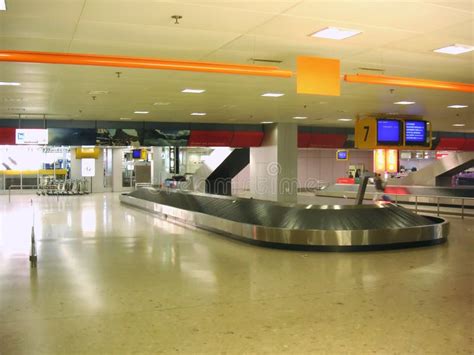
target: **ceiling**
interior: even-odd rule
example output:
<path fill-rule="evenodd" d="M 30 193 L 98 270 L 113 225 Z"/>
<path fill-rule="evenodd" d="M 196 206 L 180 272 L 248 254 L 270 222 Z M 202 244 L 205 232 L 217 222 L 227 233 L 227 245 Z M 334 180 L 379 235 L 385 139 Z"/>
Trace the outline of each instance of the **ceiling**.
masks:
<path fill-rule="evenodd" d="M 281 60 L 280 68 L 294 70 L 297 55 L 310 55 L 341 59 L 342 73 L 380 74 L 469 83 L 474 83 L 474 52 L 454 56 L 434 53 L 434 49 L 457 43 L 474 45 L 474 0 L 428 1 L 424 0 L 374 1 L 347 0 L 313 1 L 287 0 L 277 1 L 225 0 L 203 1 L 181 0 L 171 1 L 141 0 L 7 0 L 7 12 L 0 11 L 0 48 L 6 50 L 22 50 L 140 56 L 252 64 L 252 58 Z M 296 79 L 292 79 L 136 69 L 0 62 L 0 81 L 20 82 L 21 86 L 11 87 L 0 86 L 0 118 L 41 118 L 109 120 L 129 119 L 143 121 L 244 123 L 259 123 L 263 121 L 294 122 L 292 116 L 307 116 L 299 124 L 349 127 L 354 122 L 342 122 L 337 119 L 375 114 L 418 115 L 432 121 L 435 130 L 474 132 L 474 94 L 349 83 L 341 82 L 341 97 L 296 94 Z M 362 34 L 342 41 L 312 38 L 307 35 L 328 26 L 363 30 Z M 183 88 L 201 88 L 207 91 L 202 94 L 182 94 Z M 281 98 L 265 98 L 260 95 L 268 91 L 286 93 Z M 392 104 L 401 100 L 416 101 L 414 105 L 404 106 Z M 451 104 L 470 105 L 463 109 L 448 109 Z M 182 15 L 180 23 L 175 25 L 172 15 Z M 206 112 L 207 116 L 189 116 L 193 112 Z M 151 112 L 147 115 L 133 114 L 138 110 Z M 368 71 L 359 68 L 376 68 L 383 72 Z M 452 127 L 456 123 L 464 123 L 465 127 Z M 92 90 L 108 92 L 91 94 Z"/>

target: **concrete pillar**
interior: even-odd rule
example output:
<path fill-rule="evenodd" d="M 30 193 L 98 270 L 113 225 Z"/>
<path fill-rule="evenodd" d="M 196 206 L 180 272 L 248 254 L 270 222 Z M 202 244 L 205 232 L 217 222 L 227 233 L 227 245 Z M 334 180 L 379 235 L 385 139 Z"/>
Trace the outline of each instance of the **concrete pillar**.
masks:
<path fill-rule="evenodd" d="M 296 203 L 297 199 L 297 125 L 292 123 L 277 123 L 279 124 L 265 125 L 265 136 L 261 147 L 250 148 L 250 190 L 252 198 L 275 201 L 285 203 Z"/>
<path fill-rule="evenodd" d="M 171 175 L 166 171 L 165 166 L 165 159 L 162 158 L 163 148 L 161 147 L 152 147 L 152 184 L 158 186 L 164 183 L 164 180 Z"/>
<path fill-rule="evenodd" d="M 114 148 L 112 151 L 112 170 L 113 174 L 112 179 L 112 188 L 114 192 L 120 192 L 124 190 L 123 187 L 122 165 L 123 149 L 119 148 L 118 148 Z"/>
<path fill-rule="evenodd" d="M 90 192 L 91 191 L 95 193 L 96 192 L 103 192 L 105 191 L 104 186 L 104 159 L 103 154 L 104 150 L 100 148 L 100 153 L 98 157 L 95 161 L 95 175 L 91 180 L 92 184 Z"/>
<path fill-rule="evenodd" d="M 76 158 L 76 148 L 71 148 L 70 152 L 71 154 L 70 174 L 70 178 L 73 179 L 80 179 L 81 177 L 81 160 Z"/>

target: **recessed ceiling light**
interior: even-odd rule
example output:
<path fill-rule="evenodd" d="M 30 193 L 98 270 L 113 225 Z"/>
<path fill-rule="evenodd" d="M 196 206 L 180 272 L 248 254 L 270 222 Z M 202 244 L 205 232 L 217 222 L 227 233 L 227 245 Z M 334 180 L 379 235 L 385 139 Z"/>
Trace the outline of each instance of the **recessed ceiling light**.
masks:
<path fill-rule="evenodd" d="M 265 93 L 260 96 L 267 97 L 280 97 L 285 95 L 282 93 L 277 93 L 267 92 L 269 93 Z"/>
<path fill-rule="evenodd" d="M 193 116 L 204 116 L 207 114 L 203 112 L 194 112 L 190 114 Z"/>
<path fill-rule="evenodd" d="M 180 92 L 185 93 L 189 93 L 198 94 L 203 93 L 207 90 L 201 89 L 193 89 L 187 88 L 185 89 Z"/>
<path fill-rule="evenodd" d="M 271 124 L 274 122 L 272 121 L 262 121 L 261 124 Z"/>
<path fill-rule="evenodd" d="M 21 84 L 17 82 L 0 82 L 0 86 L 20 86 Z"/>
<path fill-rule="evenodd" d="M 134 111 L 135 114 L 149 114 L 149 111 Z"/>
<path fill-rule="evenodd" d="M 132 120 L 132 118 L 128 117 L 121 117 L 120 120 Z"/>
<path fill-rule="evenodd" d="M 437 49 L 434 50 L 434 52 L 446 54 L 455 55 L 466 53 L 471 51 L 474 50 L 474 47 L 472 46 L 460 44 L 454 44 L 449 46 Z"/>
<path fill-rule="evenodd" d="M 303 120 L 309 118 L 305 116 L 294 116 L 293 119 L 298 120 Z"/>
<path fill-rule="evenodd" d="M 458 109 L 461 108 L 466 108 L 469 106 L 465 105 L 451 105 L 446 107 L 451 108 Z"/>
<path fill-rule="evenodd" d="M 452 126 L 457 127 L 463 127 L 466 125 L 462 123 L 455 123 L 457 124 L 453 124 Z"/>
<path fill-rule="evenodd" d="M 348 122 L 353 120 L 351 119 L 353 118 L 339 118 L 338 121 Z"/>
<path fill-rule="evenodd" d="M 415 104 L 415 102 L 409 101 L 401 101 L 397 102 L 394 102 L 394 104 L 401 105 L 408 105 Z"/>
<path fill-rule="evenodd" d="M 156 102 L 152 105 L 159 106 L 163 106 L 168 105 L 171 103 L 169 102 Z"/>
<path fill-rule="evenodd" d="M 349 29 L 332 27 L 328 27 L 326 28 L 321 30 L 314 33 L 310 34 L 311 37 L 323 38 L 327 39 L 342 40 L 356 35 L 361 33 L 363 31 L 353 29 Z"/>
<path fill-rule="evenodd" d="M 0 0 L 0 11 L 6 11 L 6 4 L 5 0 Z"/>

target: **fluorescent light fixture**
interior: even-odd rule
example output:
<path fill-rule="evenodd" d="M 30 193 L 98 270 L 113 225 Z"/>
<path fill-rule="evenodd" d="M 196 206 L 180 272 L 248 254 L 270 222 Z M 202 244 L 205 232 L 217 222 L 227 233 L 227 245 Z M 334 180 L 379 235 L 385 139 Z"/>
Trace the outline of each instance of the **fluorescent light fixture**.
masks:
<path fill-rule="evenodd" d="M 0 82 L 0 86 L 20 86 L 21 84 L 17 82 Z"/>
<path fill-rule="evenodd" d="M 467 105 L 450 105 L 446 107 L 451 108 L 458 109 L 461 108 L 466 108 L 469 106 Z"/>
<path fill-rule="evenodd" d="M 6 1 L 4 0 L 0 0 L 0 11 L 6 11 Z"/>
<path fill-rule="evenodd" d="M 472 46 L 460 44 L 454 44 L 449 46 L 437 49 L 434 50 L 434 52 L 446 54 L 455 55 L 466 53 L 474 50 L 474 47 Z"/>
<path fill-rule="evenodd" d="M 163 106 L 168 105 L 171 103 L 169 102 L 156 102 L 152 105 L 159 106 Z"/>
<path fill-rule="evenodd" d="M 194 112 L 190 114 L 193 116 L 204 116 L 207 114 L 203 112 Z"/>
<path fill-rule="evenodd" d="M 401 101 L 397 102 L 394 102 L 394 104 L 401 105 L 408 105 L 415 104 L 415 102 L 409 101 Z"/>
<path fill-rule="evenodd" d="M 120 120 L 124 120 L 124 121 L 128 120 L 132 120 L 132 118 L 126 117 L 121 117 Z"/>
<path fill-rule="evenodd" d="M 285 95 L 282 93 L 277 93 L 267 92 L 269 93 L 265 93 L 260 96 L 267 97 L 280 97 Z"/>
<path fill-rule="evenodd" d="M 203 93 L 207 90 L 201 89 L 193 89 L 187 88 L 185 89 L 180 92 L 185 93 L 189 93 L 198 94 Z"/>
<path fill-rule="evenodd" d="M 149 114 L 149 111 L 134 111 L 135 114 Z"/>
<path fill-rule="evenodd" d="M 305 116 L 294 116 L 293 119 L 298 120 L 303 120 L 309 118 Z"/>
<path fill-rule="evenodd" d="M 348 122 L 352 121 L 352 118 L 339 118 L 338 121 Z"/>
<path fill-rule="evenodd" d="M 327 28 L 320 30 L 309 35 L 312 37 L 323 38 L 327 39 L 342 40 L 356 35 L 361 33 L 363 31 L 353 29 L 349 29 L 332 27 L 327 27 Z"/>
<path fill-rule="evenodd" d="M 455 123 L 457 124 L 453 124 L 452 126 L 457 127 L 463 127 L 466 125 L 463 123 Z"/>
<path fill-rule="evenodd" d="M 273 124 L 273 121 L 262 121 L 261 124 Z"/>

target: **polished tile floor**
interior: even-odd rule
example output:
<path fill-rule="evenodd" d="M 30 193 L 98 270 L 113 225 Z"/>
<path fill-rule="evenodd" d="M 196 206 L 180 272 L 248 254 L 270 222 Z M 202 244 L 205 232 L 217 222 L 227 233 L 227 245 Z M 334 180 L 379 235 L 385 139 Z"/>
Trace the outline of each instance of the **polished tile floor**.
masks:
<path fill-rule="evenodd" d="M 441 246 L 406 250 L 366 253 L 311 253 L 265 249 L 228 240 L 208 232 L 186 229 L 135 209 L 120 205 L 117 194 L 96 194 L 91 196 L 52 198 L 14 195 L 10 204 L 6 196 L 0 196 L 0 354 L 61 354 L 188 353 L 327 353 L 436 354 L 474 353 L 474 319 L 473 294 L 474 284 L 474 221 L 454 219 L 449 243 Z M 33 218 L 39 259 L 37 269 L 31 269 L 28 261 L 30 232 Z"/>

